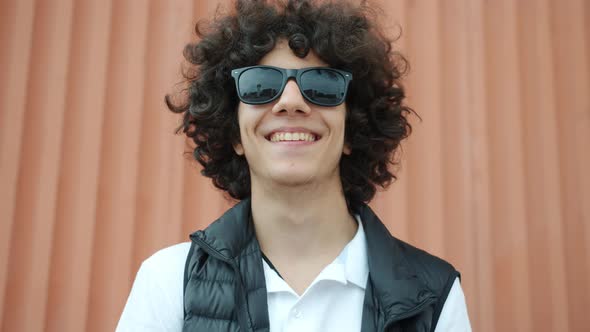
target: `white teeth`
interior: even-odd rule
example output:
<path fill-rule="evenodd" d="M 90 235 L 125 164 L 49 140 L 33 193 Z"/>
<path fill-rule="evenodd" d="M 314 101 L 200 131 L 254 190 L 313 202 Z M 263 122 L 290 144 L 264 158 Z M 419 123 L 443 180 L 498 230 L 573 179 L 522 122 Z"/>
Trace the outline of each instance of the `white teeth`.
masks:
<path fill-rule="evenodd" d="M 276 132 L 271 135 L 270 140 L 271 142 L 290 141 L 305 141 L 312 142 L 316 140 L 316 138 L 314 134 L 308 133 L 302 133 L 280 132 Z"/>

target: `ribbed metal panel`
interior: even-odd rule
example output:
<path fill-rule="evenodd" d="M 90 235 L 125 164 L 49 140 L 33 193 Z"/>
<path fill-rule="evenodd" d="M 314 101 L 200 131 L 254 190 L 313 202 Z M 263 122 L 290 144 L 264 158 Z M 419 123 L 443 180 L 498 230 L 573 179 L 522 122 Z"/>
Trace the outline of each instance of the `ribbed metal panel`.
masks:
<path fill-rule="evenodd" d="M 213 15 L 218 2 L 189 0 L 163 1 L 0 0 L 0 263 L 0 325 L 2 331 L 113 331 L 140 263 L 159 249 L 188 239 L 188 233 L 207 225 L 231 205 L 183 154 L 188 142 L 173 133 L 180 119 L 166 110 L 162 96 L 179 88 L 183 46 L 194 37 L 194 22 Z M 443 1 L 380 1 L 388 34 L 403 33 L 396 45 L 410 60 L 411 70 L 406 82 L 409 103 L 424 120 L 413 119 L 414 132 L 399 155 L 403 162 L 398 181 L 371 203 L 395 235 L 452 262 L 460 270 L 474 331 L 584 331 L 590 324 L 590 316 L 584 312 L 590 305 L 590 12 L 590 2 L 582 0 L 455 0 Z"/>

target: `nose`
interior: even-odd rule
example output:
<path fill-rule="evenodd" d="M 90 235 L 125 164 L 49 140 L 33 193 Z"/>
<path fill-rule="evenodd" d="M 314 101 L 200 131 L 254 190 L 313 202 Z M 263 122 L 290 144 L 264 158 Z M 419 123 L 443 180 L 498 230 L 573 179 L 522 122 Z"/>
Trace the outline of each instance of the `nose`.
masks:
<path fill-rule="evenodd" d="M 273 107 L 272 111 L 277 114 L 284 113 L 291 116 L 299 114 L 301 115 L 305 115 L 309 114 L 311 110 L 308 104 L 302 94 L 294 79 L 290 79 L 287 83 L 281 95 L 278 100 Z"/>

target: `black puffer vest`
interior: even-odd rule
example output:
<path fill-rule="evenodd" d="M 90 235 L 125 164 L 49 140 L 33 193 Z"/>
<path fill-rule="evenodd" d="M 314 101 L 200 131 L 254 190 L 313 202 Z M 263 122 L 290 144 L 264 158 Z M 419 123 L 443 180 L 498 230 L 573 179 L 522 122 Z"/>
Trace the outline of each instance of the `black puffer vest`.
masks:
<path fill-rule="evenodd" d="M 245 199 L 204 230 L 191 234 L 192 245 L 186 261 L 184 301 L 185 317 L 183 331 L 234 331 L 269 332 L 267 298 L 261 253 L 250 217 L 250 199 Z M 366 235 L 369 271 L 362 316 L 362 332 L 377 331 L 434 331 L 443 305 L 454 281 L 459 274 L 450 264 L 442 260 L 393 237 L 369 207 L 364 205 L 354 212 L 360 215 Z"/>

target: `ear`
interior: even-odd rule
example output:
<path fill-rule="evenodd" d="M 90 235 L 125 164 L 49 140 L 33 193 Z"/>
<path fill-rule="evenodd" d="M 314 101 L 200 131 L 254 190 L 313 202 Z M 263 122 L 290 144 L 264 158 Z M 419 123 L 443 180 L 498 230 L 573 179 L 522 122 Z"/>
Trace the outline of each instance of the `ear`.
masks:
<path fill-rule="evenodd" d="M 244 151 L 243 147 L 241 143 L 236 143 L 233 145 L 234 151 L 235 151 L 237 155 L 243 156 L 244 155 Z"/>
<path fill-rule="evenodd" d="M 343 154 L 347 155 L 351 155 L 351 149 L 347 143 L 345 143 L 343 147 Z"/>

